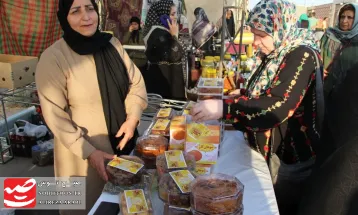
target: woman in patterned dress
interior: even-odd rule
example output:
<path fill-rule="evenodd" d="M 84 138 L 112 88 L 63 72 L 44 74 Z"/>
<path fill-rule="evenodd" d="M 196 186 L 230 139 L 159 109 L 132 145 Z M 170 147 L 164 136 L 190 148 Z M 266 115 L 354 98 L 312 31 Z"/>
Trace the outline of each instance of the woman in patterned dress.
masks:
<path fill-rule="evenodd" d="M 246 93 L 235 99 L 221 100 L 208 100 L 198 103 L 192 110 L 193 120 L 200 121 L 218 119 L 224 117 L 226 121 L 232 123 L 237 130 L 243 131 L 248 142 L 253 149 L 261 153 L 268 162 L 271 172 L 278 202 L 280 209 L 280 214 L 288 214 L 292 215 L 299 200 L 302 185 L 310 174 L 310 170 L 315 161 L 316 147 L 319 140 L 319 133 L 316 128 L 317 116 L 317 105 L 316 96 L 316 82 L 315 71 L 319 63 L 316 57 L 318 49 L 315 43 L 313 35 L 308 29 L 296 28 L 295 5 L 285 0 L 261 0 L 250 13 L 248 23 L 255 37 L 254 44 L 258 49 L 258 54 L 252 65 L 252 73 L 246 84 Z M 319 91 L 322 95 L 322 86 Z"/>

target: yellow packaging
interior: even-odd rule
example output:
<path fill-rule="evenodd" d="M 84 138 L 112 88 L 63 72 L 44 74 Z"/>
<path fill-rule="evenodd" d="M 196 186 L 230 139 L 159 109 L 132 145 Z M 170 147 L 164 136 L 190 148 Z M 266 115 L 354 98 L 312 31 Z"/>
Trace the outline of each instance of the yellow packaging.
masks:
<path fill-rule="evenodd" d="M 199 123 L 191 123 L 187 125 L 187 127 L 186 142 L 199 143 L 204 143 L 219 144 L 220 142 L 220 134 L 221 126 L 219 125 L 207 125 Z"/>
<path fill-rule="evenodd" d="M 169 146 L 169 150 L 184 150 L 184 146 L 186 137 L 186 117 L 184 116 L 177 116 L 172 119 L 170 127 L 170 135 Z"/>
<path fill-rule="evenodd" d="M 146 198 L 143 190 L 139 189 L 137 190 L 125 190 L 123 194 L 125 196 L 125 200 L 128 211 L 128 213 L 138 213 L 145 212 L 149 210 Z"/>
<path fill-rule="evenodd" d="M 157 114 L 157 118 L 159 118 L 166 119 L 171 117 L 173 111 L 172 108 L 163 108 L 159 110 Z"/>
<path fill-rule="evenodd" d="M 179 150 L 170 150 L 172 151 L 167 151 L 165 152 L 165 156 L 167 164 L 168 169 L 186 168 L 187 168 L 187 166 L 183 152 Z"/>
<path fill-rule="evenodd" d="M 185 147 L 185 153 L 189 154 L 195 157 L 197 164 L 202 164 L 209 165 L 216 164 L 218 158 L 219 150 L 219 144 L 205 143 L 186 142 Z"/>
<path fill-rule="evenodd" d="M 165 136 L 169 134 L 169 130 L 170 120 L 168 119 L 158 119 L 151 130 L 151 134 L 156 135 L 163 135 Z"/>
<path fill-rule="evenodd" d="M 145 166 L 142 164 L 127 160 L 126 160 L 122 158 L 117 157 L 108 163 L 108 165 L 122 170 L 133 174 L 137 174 L 139 171 L 141 169 Z"/>
<path fill-rule="evenodd" d="M 169 172 L 170 175 L 179 188 L 182 193 L 189 193 L 190 191 L 190 183 L 195 179 L 193 175 L 191 174 L 189 170 L 179 170 L 177 171 Z"/>
<path fill-rule="evenodd" d="M 195 169 L 194 172 L 197 176 L 208 175 L 212 174 L 211 173 L 211 169 L 212 165 L 209 165 L 197 164 Z"/>

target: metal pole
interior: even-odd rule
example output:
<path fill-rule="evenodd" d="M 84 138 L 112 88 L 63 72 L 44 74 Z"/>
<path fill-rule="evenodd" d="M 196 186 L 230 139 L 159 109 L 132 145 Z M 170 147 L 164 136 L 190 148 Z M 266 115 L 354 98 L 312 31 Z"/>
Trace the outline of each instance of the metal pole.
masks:
<path fill-rule="evenodd" d="M 224 4 L 223 9 L 222 22 L 222 26 L 221 43 L 221 48 L 220 52 L 221 52 L 220 58 L 219 73 L 219 78 L 222 78 L 223 70 L 223 61 L 225 53 L 225 40 L 226 34 L 225 36 L 226 30 L 226 19 L 225 17 L 226 13 L 226 8 Z"/>
<path fill-rule="evenodd" d="M 5 124 L 6 131 L 7 133 L 7 137 L 9 141 L 9 145 L 11 145 L 10 135 L 9 131 L 7 118 L 5 110 L 5 106 L 4 99 L 5 98 L 1 97 L 1 101 L 3 113 Z"/>

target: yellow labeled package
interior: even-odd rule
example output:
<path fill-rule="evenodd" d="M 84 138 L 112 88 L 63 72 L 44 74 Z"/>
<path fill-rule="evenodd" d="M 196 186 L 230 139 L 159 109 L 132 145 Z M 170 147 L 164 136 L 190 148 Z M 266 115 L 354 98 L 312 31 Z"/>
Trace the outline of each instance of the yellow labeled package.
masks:
<path fill-rule="evenodd" d="M 151 134 L 155 135 L 159 135 L 168 136 L 169 134 L 169 130 L 170 120 L 168 119 L 158 119 L 155 123 L 151 130 Z"/>
<path fill-rule="evenodd" d="M 191 123 L 187 125 L 187 129 L 186 142 L 197 143 L 206 143 L 219 144 L 220 142 L 220 136 L 221 126 L 219 125 L 207 125 L 199 123 Z"/>
<path fill-rule="evenodd" d="M 212 165 L 197 164 L 195 168 L 194 173 L 198 176 L 206 175 L 210 175 L 211 173 L 211 169 Z"/>
<path fill-rule="evenodd" d="M 193 175 L 187 170 L 179 170 L 177 171 L 169 172 L 170 175 L 179 188 L 182 193 L 190 193 L 190 183 L 195 179 Z"/>
<path fill-rule="evenodd" d="M 165 152 L 165 156 L 168 168 L 169 169 L 184 168 L 188 167 L 187 166 L 184 156 L 183 152 L 179 150 L 170 150 Z"/>
<path fill-rule="evenodd" d="M 172 119 L 170 127 L 170 135 L 169 146 L 169 150 L 184 150 L 184 146 L 186 137 L 186 117 L 184 116 L 177 116 Z"/>
<path fill-rule="evenodd" d="M 171 108 L 163 108 L 159 110 L 156 116 L 157 118 L 166 119 L 171 118 L 171 117 L 173 113 L 173 109 Z"/>
<path fill-rule="evenodd" d="M 131 161 L 118 157 L 117 157 L 108 163 L 108 165 L 122 170 L 133 174 L 136 174 L 145 166 L 142 164 Z"/>
<path fill-rule="evenodd" d="M 124 194 L 128 213 L 130 214 L 133 213 L 140 213 L 145 212 L 149 210 L 146 198 L 143 190 L 139 189 L 135 190 L 125 190 L 123 194 Z"/>
<path fill-rule="evenodd" d="M 189 154 L 195 157 L 197 164 L 204 164 L 209 165 L 216 164 L 218 158 L 219 152 L 219 144 L 203 143 L 187 142 L 185 145 L 185 153 Z"/>

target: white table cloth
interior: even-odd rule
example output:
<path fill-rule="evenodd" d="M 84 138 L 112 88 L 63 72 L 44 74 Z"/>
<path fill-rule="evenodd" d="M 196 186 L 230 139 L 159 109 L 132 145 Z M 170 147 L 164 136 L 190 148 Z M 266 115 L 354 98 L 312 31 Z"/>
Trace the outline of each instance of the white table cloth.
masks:
<path fill-rule="evenodd" d="M 217 164 L 213 166 L 212 173 L 222 173 L 235 176 L 245 185 L 243 201 L 244 207 L 244 215 L 279 215 L 278 208 L 269 171 L 266 163 L 263 157 L 258 153 L 254 151 L 247 145 L 241 132 L 237 131 L 226 131 L 224 135 L 224 139 L 220 147 L 220 155 Z M 95 212 L 99 205 L 103 201 L 119 203 L 119 199 L 118 195 L 113 195 L 104 192 L 97 201 L 89 213 L 91 215 Z M 153 193 L 152 199 L 153 207 L 155 211 L 155 215 L 163 215 L 163 204 L 159 199 L 157 193 Z"/>

